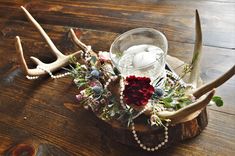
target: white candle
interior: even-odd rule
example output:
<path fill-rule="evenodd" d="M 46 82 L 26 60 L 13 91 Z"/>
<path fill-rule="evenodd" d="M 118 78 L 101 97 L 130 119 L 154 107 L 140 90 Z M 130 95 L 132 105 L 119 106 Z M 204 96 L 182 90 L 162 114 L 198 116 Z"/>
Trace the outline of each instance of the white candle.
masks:
<path fill-rule="evenodd" d="M 161 56 L 164 55 L 164 51 L 160 48 L 156 46 L 152 45 L 145 44 L 141 44 L 139 45 L 135 45 L 130 47 L 126 50 L 123 53 L 123 55 L 120 60 L 119 63 L 120 68 L 121 72 L 124 76 L 131 75 L 142 76 L 153 77 L 157 76 L 160 71 L 161 70 L 163 65 L 161 64 L 159 60 L 162 59 Z"/>

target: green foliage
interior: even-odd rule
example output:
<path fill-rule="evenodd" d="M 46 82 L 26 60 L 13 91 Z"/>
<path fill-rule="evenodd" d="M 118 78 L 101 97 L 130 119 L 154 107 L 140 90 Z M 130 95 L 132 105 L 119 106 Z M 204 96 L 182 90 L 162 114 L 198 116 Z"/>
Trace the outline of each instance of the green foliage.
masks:
<path fill-rule="evenodd" d="M 120 75 L 120 71 L 115 67 L 114 66 L 113 70 L 116 75 Z"/>
<path fill-rule="evenodd" d="M 174 108 L 174 105 L 172 103 L 173 100 L 172 97 L 167 97 L 162 99 L 161 99 L 163 103 L 166 108 Z"/>
<path fill-rule="evenodd" d="M 105 107 L 102 107 L 101 112 L 101 114 L 99 115 L 101 119 L 106 120 L 110 120 L 112 119 L 119 114 L 119 107 L 116 103 L 113 103 L 109 104 L 103 106 Z"/>
<path fill-rule="evenodd" d="M 95 65 L 95 64 L 97 60 L 96 56 L 91 56 L 91 57 L 90 61 L 91 65 Z"/>
<path fill-rule="evenodd" d="M 223 106 L 223 101 L 221 97 L 217 96 L 213 96 L 212 101 L 215 102 L 216 106 L 220 107 Z"/>
<path fill-rule="evenodd" d="M 78 88 L 84 87 L 87 86 L 88 81 L 87 81 L 86 77 L 87 73 L 87 70 L 85 66 L 83 66 L 77 62 L 75 64 L 75 66 L 70 65 L 70 68 L 72 69 L 67 69 L 71 74 L 71 75 L 74 79 L 74 81 Z M 73 60 L 73 59 L 72 57 L 70 61 L 75 61 L 77 60 Z"/>
<path fill-rule="evenodd" d="M 192 101 L 189 96 L 186 95 L 186 88 L 182 86 L 178 83 L 177 84 L 178 80 L 175 80 L 174 84 L 173 84 L 169 82 L 171 81 L 167 80 L 164 87 L 165 92 L 163 97 L 159 99 L 158 103 L 163 105 L 166 108 L 171 108 L 175 110 L 177 110 L 186 106 L 191 103 L 192 103 Z"/>

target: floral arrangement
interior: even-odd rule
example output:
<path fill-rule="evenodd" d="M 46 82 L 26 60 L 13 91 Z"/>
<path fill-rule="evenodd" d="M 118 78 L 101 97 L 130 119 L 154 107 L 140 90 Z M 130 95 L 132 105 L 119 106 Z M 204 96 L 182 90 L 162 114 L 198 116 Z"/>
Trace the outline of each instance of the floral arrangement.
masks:
<path fill-rule="evenodd" d="M 122 122 L 130 121 L 134 117 L 141 111 L 138 110 L 143 110 L 147 107 L 151 107 L 152 114 L 155 116 L 154 113 L 156 111 L 166 110 L 171 111 L 175 111 L 186 106 L 195 101 L 195 97 L 191 94 L 187 94 L 187 90 L 193 87 L 185 84 L 182 80 L 183 76 L 178 77 L 168 70 L 166 79 L 163 86 L 153 86 L 150 84 L 151 80 L 147 77 L 138 77 L 134 75 L 129 76 L 125 78 L 121 76 L 119 71 L 114 66 L 113 70 L 107 71 L 104 66 L 107 62 L 111 66 L 109 57 L 108 52 L 99 52 L 99 60 L 92 56 L 88 61 L 89 67 L 88 67 L 77 62 L 75 58 L 70 60 L 77 65 L 74 67 L 71 66 L 72 70 L 70 70 L 71 74 L 74 79 L 74 82 L 77 86 L 80 92 L 76 97 L 80 104 L 82 104 L 86 109 L 91 108 L 101 119 L 106 120 L 119 120 Z M 120 88 L 124 87 L 124 91 L 120 92 L 121 97 L 116 97 L 108 88 L 109 83 L 113 80 L 114 81 L 119 78 L 123 79 L 123 86 L 120 86 Z M 214 100 L 218 106 L 222 106 L 221 98 L 215 96 Z M 161 123 L 161 119 L 157 120 L 151 120 L 151 125 Z M 122 119 L 123 116 L 127 117 L 128 115 L 128 120 Z M 189 72 L 191 70 L 185 70 L 185 72 Z"/>
<path fill-rule="evenodd" d="M 109 52 L 100 52 L 98 57 L 92 56 L 85 58 L 87 63 L 83 64 L 78 63 L 74 57 L 70 60 L 76 65 L 71 67 L 70 72 L 79 90 L 79 94 L 75 95 L 80 104 L 86 109 L 90 108 L 98 117 L 105 121 L 116 120 L 128 127 L 131 126 L 133 130 L 134 137 L 143 149 L 154 151 L 161 147 L 148 148 L 142 144 L 138 138 L 134 129 L 134 119 L 146 113 L 150 116 L 146 123 L 152 126 L 162 126 L 166 128 L 167 124 L 170 120 L 159 117 L 157 113 L 166 110 L 170 112 L 174 112 L 194 102 L 195 102 L 195 97 L 187 91 L 193 87 L 183 82 L 182 79 L 190 70 L 190 66 L 186 66 L 181 76 L 177 76 L 174 72 L 166 69 L 167 73 L 163 84 L 159 85 L 158 82 L 154 87 L 151 83 L 150 77 L 139 77 L 132 75 L 125 78 L 121 75 L 117 68 L 112 66 L 108 53 Z M 222 106 L 223 103 L 220 97 L 212 98 L 218 106 Z M 116 83 L 120 81 L 118 91 L 112 90 L 112 83 Z M 161 144 L 163 146 L 167 141 L 168 135 Z"/>

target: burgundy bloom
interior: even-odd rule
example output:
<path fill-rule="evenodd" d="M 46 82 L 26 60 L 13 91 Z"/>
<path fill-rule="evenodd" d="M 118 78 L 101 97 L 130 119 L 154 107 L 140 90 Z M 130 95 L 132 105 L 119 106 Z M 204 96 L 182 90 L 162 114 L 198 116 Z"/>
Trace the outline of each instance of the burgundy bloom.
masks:
<path fill-rule="evenodd" d="M 129 105 L 133 104 L 137 106 L 145 106 L 148 102 L 149 98 L 150 99 L 154 92 L 154 87 L 151 85 L 150 84 L 151 81 L 150 78 L 144 77 L 140 77 L 130 76 L 126 78 L 126 83 L 125 88 L 123 92 L 125 102 Z"/>

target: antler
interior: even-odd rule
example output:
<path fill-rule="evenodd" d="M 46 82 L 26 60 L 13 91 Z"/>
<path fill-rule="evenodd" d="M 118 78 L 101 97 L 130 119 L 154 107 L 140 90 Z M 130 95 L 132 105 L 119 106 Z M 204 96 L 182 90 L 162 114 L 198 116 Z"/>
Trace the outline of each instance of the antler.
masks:
<path fill-rule="evenodd" d="M 68 65 L 70 58 L 74 56 L 78 56 L 82 51 L 78 51 L 66 56 L 67 55 L 62 54 L 56 47 L 52 41 L 40 25 L 32 16 L 22 5 L 21 7 L 25 14 L 32 23 L 38 30 L 49 46 L 52 52 L 57 58 L 58 59 L 54 62 L 50 63 L 44 63 L 42 62 L 38 59 L 34 57 L 31 57 L 31 59 L 41 68 L 29 69 L 24 58 L 23 49 L 21 43 L 20 37 L 18 36 L 16 36 L 16 49 L 21 59 L 21 65 L 25 74 L 32 76 L 37 76 L 45 74 L 47 74 L 47 71 L 51 72 L 55 71 L 60 68 L 64 66 Z M 75 44 L 78 39 L 77 40 L 76 36 L 72 38 L 75 40 L 76 39 Z"/>
<path fill-rule="evenodd" d="M 214 88 L 208 95 L 200 99 L 194 103 L 193 103 L 182 108 L 176 111 L 165 111 L 159 112 L 157 113 L 160 118 L 165 119 L 170 119 L 171 121 L 171 123 L 178 123 L 187 121 L 192 119 L 198 115 L 198 110 L 200 114 L 200 112 L 210 101 L 212 98 L 215 92 Z"/>
<path fill-rule="evenodd" d="M 234 66 L 221 76 L 215 80 L 209 83 L 205 84 L 202 86 L 196 89 L 193 93 L 193 94 L 196 98 L 200 97 L 200 96 L 205 94 L 214 88 L 217 88 L 218 87 L 228 80 L 232 77 L 234 76 L 235 72 L 235 64 Z"/>
<path fill-rule="evenodd" d="M 208 95 L 203 98 L 196 101 L 196 102 L 189 105 L 179 110 L 174 112 L 164 111 L 158 113 L 158 114 L 160 118 L 169 119 L 171 120 L 171 123 L 178 123 L 188 121 L 196 117 L 207 104 L 209 103 L 215 92 L 215 88 L 216 88 L 221 85 L 229 79 L 235 74 L 235 66 L 233 66 L 230 70 L 217 79 L 209 83 L 202 86 L 197 89 L 192 93 L 195 97 L 197 99 L 208 92 L 210 92 Z M 194 87 L 198 87 L 199 85 L 199 78 L 200 72 L 199 74 L 200 68 L 200 62 L 202 51 L 202 34 L 201 30 L 200 17 L 197 10 L 196 11 L 196 26 L 195 30 L 196 34 L 196 38 L 195 42 L 194 51 L 192 62 L 192 70 L 189 77 L 189 82 L 190 84 L 191 82 Z"/>
<path fill-rule="evenodd" d="M 213 81 L 200 87 L 193 92 L 193 94 L 195 97 L 197 99 L 208 92 L 210 92 L 208 95 L 189 105 L 179 110 L 174 112 L 164 111 L 158 113 L 158 114 L 160 118 L 169 119 L 171 120 L 171 123 L 176 123 L 185 122 L 191 120 L 197 116 L 201 111 L 210 101 L 214 94 L 215 90 L 214 88 L 216 88 L 221 85 L 232 77 L 235 73 L 235 64 L 233 67 L 220 77 Z"/>
<path fill-rule="evenodd" d="M 166 119 L 170 119 L 173 124 L 188 121 L 194 118 L 200 113 L 203 108 L 205 108 L 212 98 L 215 92 L 215 89 L 233 76 L 235 72 L 235 67 L 234 65 L 231 69 L 219 78 L 212 82 L 208 84 L 206 84 L 201 87 L 197 89 L 192 93 L 195 97 L 197 101 L 183 108 L 176 111 L 164 111 L 158 112 L 158 116 L 161 118 Z M 196 39 L 194 49 L 194 54 L 192 62 L 193 67 L 189 80 L 195 87 L 198 87 L 199 83 L 199 77 L 200 59 L 202 51 L 202 34 L 201 29 L 200 18 L 198 13 L 196 9 Z M 119 79 L 111 83 L 109 89 L 113 92 L 117 99 L 119 99 L 119 93 L 117 89 L 120 85 Z M 145 113 L 146 115 L 150 115 L 152 110 L 151 109 L 147 109 Z M 211 92 L 206 96 L 201 97 L 203 98 L 199 98 L 203 95 L 207 93 L 207 92 Z"/>
<path fill-rule="evenodd" d="M 76 45 L 77 45 L 84 51 L 91 54 L 93 56 L 98 57 L 96 53 L 92 50 L 91 46 L 88 45 L 88 46 L 79 40 L 76 35 L 73 29 L 71 27 L 70 31 L 72 38 Z"/>
<path fill-rule="evenodd" d="M 215 88 L 216 88 L 221 85 L 229 79 L 235 74 L 235 66 L 232 67 L 232 68 L 220 77 L 213 81 L 200 87 L 197 89 L 192 93 L 195 97 L 197 99 L 208 92 L 210 92 L 209 94 L 200 100 L 200 99 L 194 103 L 191 104 L 179 110 L 174 112 L 164 111 L 158 113 L 158 114 L 160 118 L 169 119 L 171 120 L 171 123 L 178 123 L 188 121 L 196 117 L 207 104 L 209 103 L 215 92 Z M 200 72 L 199 74 L 200 68 L 200 62 L 202 51 L 202 34 L 200 21 L 200 17 L 197 10 L 196 11 L 196 18 L 195 16 L 196 22 L 196 29 L 195 27 L 196 36 L 194 50 L 192 62 L 192 70 L 189 77 L 189 83 L 191 83 L 194 87 L 198 87 L 199 85 L 199 78 Z"/>
<path fill-rule="evenodd" d="M 202 35 L 201 26 L 200 17 L 197 10 L 196 9 L 195 24 L 195 35 L 196 33 L 195 40 L 194 49 L 192 61 L 192 70 L 189 77 L 188 83 L 191 83 L 195 88 L 198 87 L 199 83 L 200 69 L 200 63 L 202 51 Z"/>

